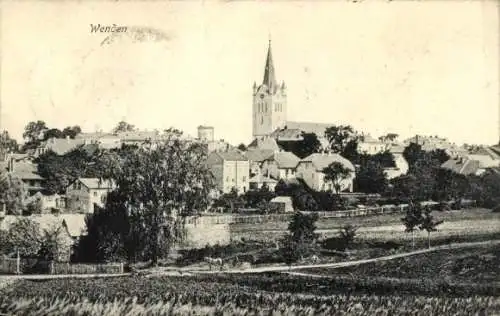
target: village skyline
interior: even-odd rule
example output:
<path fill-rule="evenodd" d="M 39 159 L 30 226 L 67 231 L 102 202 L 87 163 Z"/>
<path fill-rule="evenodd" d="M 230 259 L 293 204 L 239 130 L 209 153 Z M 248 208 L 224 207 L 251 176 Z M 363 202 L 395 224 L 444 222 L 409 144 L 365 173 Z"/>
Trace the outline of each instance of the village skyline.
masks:
<path fill-rule="evenodd" d="M 402 2 L 360 6 L 353 3 L 327 3 L 286 5 L 277 3 L 265 5 L 250 3 L 158 3 L 152 4 L 126 3 L 114 4 L 112 19 L 105 3 L 82 6 L 72 2 L 63 6 L 46 3 L 2 3 L 1 127 L 19 140 L 28 121 L 44 120 L 50 127 L 62 128 L 69 125 L 80 125 L 84 131 L 110 130 L 123 119 L 141 129 L 162 129 L 174 127 L 194 136 L 199 125 L 214 126 L 216 138 L 235 144 L 252 141 L 252 84 L 262 82 L 269 37 L 272 41 L 276 80 L 285 82 L 288 90 L 288 120 L 352 125 L 356 130 L 378 136 L 392 132 L 404 139 L 416 135 L 436 135 L 457 143 L 494 144 L 499 141 L 498 58 L 497 17 L 488 10 L 490 1 L 455 3 L 444 24 L 441 15 L 445 4 L 433 3 L 422 4 Z M 127 26 L 128 30 L 122 33 L 92 32 L 91 25 Z M 288 30 L 298 22 L 308 26 L 301 30 L 294 29 L 293 37 Z M 43 20 L 43 35 L 36 31 Z M 140 7 L 146 13 L 130 14 Z M 234 14 L 242 10 L 246 13 L 243 17 Z M 417 22 L 425 15 L 426 23 Z M 24 11 L 22 17 L 13 13 Z"/>

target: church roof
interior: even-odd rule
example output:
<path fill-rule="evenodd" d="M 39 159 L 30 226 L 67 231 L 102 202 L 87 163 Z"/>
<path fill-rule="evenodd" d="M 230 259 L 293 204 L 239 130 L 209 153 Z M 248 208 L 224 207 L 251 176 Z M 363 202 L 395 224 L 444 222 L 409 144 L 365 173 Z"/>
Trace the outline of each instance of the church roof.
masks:
<path fill-rule="evenodd" d="M 334 124 L 321 123 L 307 122 L 303 122 L 287 121 L 286 124 L 286 129 L 297 129 L 303 131 L 307 133 L 313 133 L 317 135 L 319 137 L 324 137 L 325 130 L 329 127 L 330 127 Z"/>
<path fill-rule="evenodd" d="M 277 85 L 275 75 L 275 70 L 272 55 L 271 45 L 271 41 L 269 41 L 268 53 L 267 56 L 264 74 L 263 82 L 262 84 L 267 86 L 271 91 L 274 91 L 277 87 Z"/>

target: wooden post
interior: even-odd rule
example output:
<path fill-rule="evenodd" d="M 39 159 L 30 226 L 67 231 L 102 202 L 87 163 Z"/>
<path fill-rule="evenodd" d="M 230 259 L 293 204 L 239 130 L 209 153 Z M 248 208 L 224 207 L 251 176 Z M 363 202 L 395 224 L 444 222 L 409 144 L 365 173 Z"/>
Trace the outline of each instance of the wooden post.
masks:
<path fill-rule="evenodd" d="M 120 264 L 120 274 L 123 274 L 124 270 L 124 266 L 122 261 Z"/>
<path fill-rule="evenodd" d="M 17 254 L 16 267 L 16 274 L 20 274 L 21 273 L 20 268 L 20 259 L 19 250 L 17 250 Z"/>
<path fill-rule="evenodd" d="M 54 274 L 55 273 L 54 268 L 54 262 L 53 259 L 50 263 L 50 274 Z"/>

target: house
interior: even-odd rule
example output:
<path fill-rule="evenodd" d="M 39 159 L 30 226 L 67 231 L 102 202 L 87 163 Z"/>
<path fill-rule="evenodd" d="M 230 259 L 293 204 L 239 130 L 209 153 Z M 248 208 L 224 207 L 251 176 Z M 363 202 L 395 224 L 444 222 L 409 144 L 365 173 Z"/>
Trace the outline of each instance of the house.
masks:
<path fill-rule="evenodd" d="M 58 210 L 60 211 L 66 209 L 65 197 L 61 195 L 57 194 L 49 195 L 43 194 L 42 192 L 38 192 L 33 195 L 27 198 L 25 202 L 27 204 L 32 203 L 36 203 L 40 209 L 39 211 L 42 213 L 49 213 L 54 210 Z"/>
<path fill-rule="evenodd" d="M 224 193 L 229 193 L 234 187 L 239 193 L 243 193 L 247 191 L 249 187 L 249 173 L 250 167 L 248 159 L 237 151 L 230 151 L 226 152 L 213 152 L 208 155 L 206 162 L 208 167 L 214 175 L 217 188 Z"/>
<path fill-rule="evenodd" d="M 263 162 L 274 154 L 274 150 L 266 149 L 248 149 L 244 154 L 244 155 L 249 161 L 250 171 L 250 175 L 252 176 L 263 173 L 262 172 L 262 168 Z"/>
<path fill-rule="evenodd" d="M 358 144 L 358 152 L 361 153 L 372 155 L 383 152 L 389 149 L 390 145 L 390 144 L 381 141 L 372 137 L 371 135 L 367 134 L 368 135 L 363 135 L 362 139 Z"/>
<path fill-rule="evenodd" d="M 338 154 L 328 153 L 315 153 L 299 161 L 296 171 L 296 177 L 301 179 L 312 189 L 318 191 L 323 191 L 330 190 L 335 191 L 334 184 L 330 181 L 325 181 L 323 170 L 334 162 L 338 162 L 351 171 L 350 175 L 346 179 L 342 179 L 339 183 L 341 191 L 347 191 L 352 192 L 353 188 L 353 183 L 355 176 L 355 169 L 353 164 L 348 160 Z"/>
<path fill-rule="evenodd" d="M 252 190 L 257 190 L 261 189 L 264 185 L 268 187 L 270 191 L 274 192 L 278 181 L 267 176 L 265 176 L 261 174 L 257 174 L 249 179 L 249 189 Z"/>
<path fill-rule="evenodd" d="M 287 213 L 294 212 L 294 210 L 293 205 L 291 197 L 287 196 L 278 196 L 274 198 L 269 202 L 270 206 L 270 209 L 275 210 L 279 213 Z"/>
<path fill-rule="evenodd" d="M 111 181 L 106 180 L 101 180 L 97 178 L 79 178 L 67 187 L 66 192 L 66 203 L 68 211 L 79 213 L 94 213 L 94 204 L 103 207 L 105 203 L 105 199 L 108 193 L 115 188 L 115 184 Z"/>
<path fill-rule="evenodd" d="M 32 195 L 39 191 L 44 190 L 44 178 L 38 174 L 38 166 L 30 161 L 24 160 L 18 161 L 12 157 L 10 157 L 7 163 L 2 163 L 1 167 L 9 173 L 13 178 L 21 180 L 23 182 L 25 190 L 27 191 L 28 195 Z"/>
<path fill-rule="evenodd" d="M 68 136 L 65 138 L 51 138 L 45 141 L 38 147 L 35 152 L 35 156 L 41 155 L 49 151 L 51 151 L 59 155 L 64 155 L 73 150 L 77 148 L 86 144 L 85 139 L 79 138 L 72 139 Z"/>
<path fill-rule="evenodd" d="M 409 169 L 409 165 L 408 163 L 402 154 L 393 154 L 394 161 L 395 163 L 395 167 L 389 168 L 385 168 L 384 170 L 387 179 L 392 179 L 398 177 L 407 173 Z"/>
<path fill-rule="evenodd" d="M 290 152 L 280 151 L 275 151 L 272 155 L 265 159 L 262 163 L 261 169 L 263 174 L 271 177 L 277 180 L 282 179 L 287 179 L 295 177 L 296 168 L 300 160 L 297 156 Z"/>
<path fill-rule="evenodd" d="M 115 134 L 120 140 L 122 144 L 131 145 L 140 145 L 146 142 L 155 142 L 159 140 L 160 136 L 158 131 L 128 131 L 124 132 L 119 132 Z"/>

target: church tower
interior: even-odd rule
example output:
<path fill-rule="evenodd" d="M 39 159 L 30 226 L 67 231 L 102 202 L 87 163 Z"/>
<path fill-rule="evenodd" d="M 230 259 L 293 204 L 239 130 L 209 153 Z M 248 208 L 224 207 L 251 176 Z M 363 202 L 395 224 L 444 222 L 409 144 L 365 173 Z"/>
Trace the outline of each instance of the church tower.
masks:
<path fill-rule="evenodd" d="M 262 85 L 258 86 L 254 81 L 253 92 L 253 138 L 260 138 L 270 134 L 277 129 L 285 127 L 286 121 L 287 100 L 285 83 L 278 84 L 276 81 L 274 64 L 273 63 L 271 45 L 271 40 L 269 44 Z"/>

